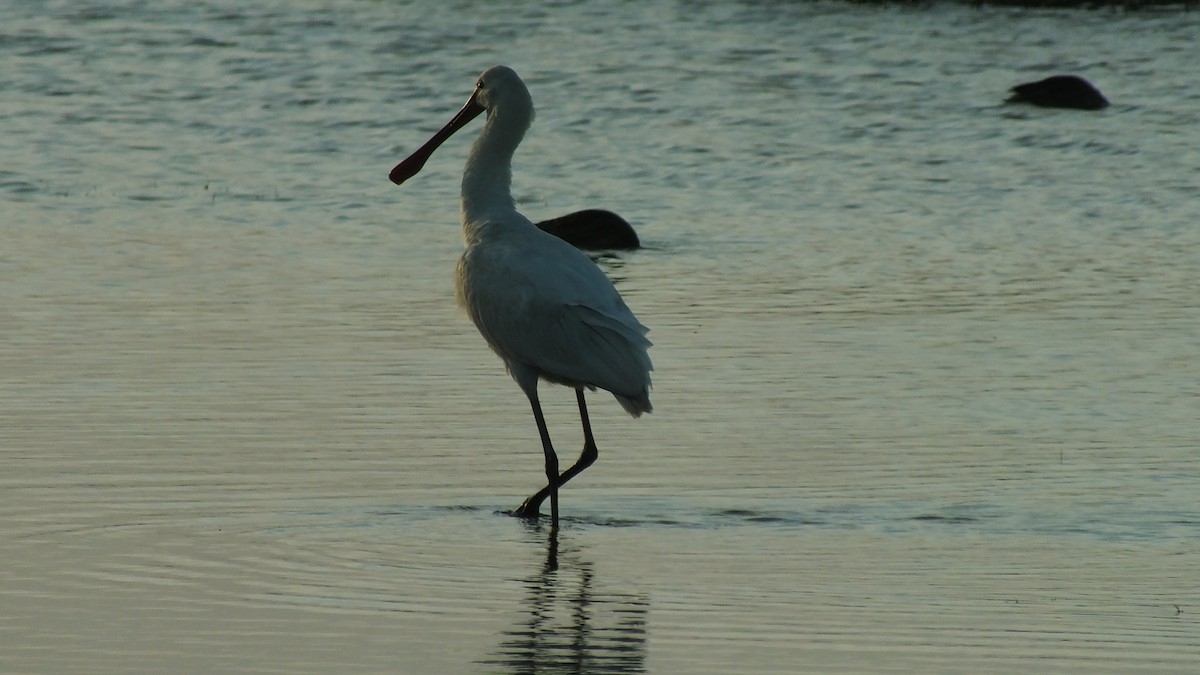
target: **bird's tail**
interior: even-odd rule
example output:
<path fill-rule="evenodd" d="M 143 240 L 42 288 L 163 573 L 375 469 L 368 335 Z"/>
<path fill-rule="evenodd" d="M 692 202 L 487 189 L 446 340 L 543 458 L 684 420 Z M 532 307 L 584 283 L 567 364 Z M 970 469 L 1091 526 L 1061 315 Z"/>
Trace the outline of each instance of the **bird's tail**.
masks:
<path fill-rule="evenodd" d="M 644 413 L 649 413 L 653 412 L 653 407 L 649 398 L 649 392 L 647 387 L 641 391 L 638 395 L 632 397 L 614 393 L 614 396 L 625 411 L 635 418 L 640 416 Z"/>

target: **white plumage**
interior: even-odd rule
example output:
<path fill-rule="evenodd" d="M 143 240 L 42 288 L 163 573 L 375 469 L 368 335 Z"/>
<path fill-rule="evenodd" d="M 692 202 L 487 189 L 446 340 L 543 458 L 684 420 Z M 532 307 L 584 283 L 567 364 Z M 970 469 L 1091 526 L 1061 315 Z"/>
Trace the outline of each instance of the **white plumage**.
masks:
<path fill-rule="evenodd" d="M 463 176 L 462 195 L 463 232 L 466 248 L 457 266 L 456 284 L 458 300 L 492 349 L 503 359 L 509 372 L 530 400 L 543 444 L 548 484 L 516 510 L 517 515 L 535 517 L 546 496 L 551 497 L 553 525 L 558 526 L 557 488 L 595 461 L 597 453 L 586 410 L 583 388 L 608 390 L 633 417 L 652 410 L 649 398 L 651 362 L 648 355 L 647 328 L 637 320 L 607 277 L 585 254 L 557 237 L 544 232 L 516 210 L 511 194 L 511 158 L 533 119 L 533 104 L 526 86 L 512 69 L 499 65 L 483 72 L 470 99 L 460 112 L 423 147 L 391 171 L 391 179 L 398 184 L 416 174 L 439 144 L 481 112 L 487 111 L 487 121 L 470 154 Z M 584 450 L 576 464 L 560 475 L 536 391 L 539 378 L 576 389 L 585 440 Z"/>

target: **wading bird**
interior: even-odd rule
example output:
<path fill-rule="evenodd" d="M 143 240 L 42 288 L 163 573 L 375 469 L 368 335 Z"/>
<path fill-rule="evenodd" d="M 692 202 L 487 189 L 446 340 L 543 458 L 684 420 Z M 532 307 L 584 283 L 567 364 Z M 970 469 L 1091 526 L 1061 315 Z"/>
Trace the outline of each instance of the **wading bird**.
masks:
<path fill-rule="evenodd" d="M 390 179 L 398 185 L 417 174 L 438 146 L 479 114 L 488 113 L 484 128 L 473 146 L 464 171 L 461 194 L 462 226 L 466 247 L 457 265 L 456 289 L 459 302 L 530 402 L 544 451 L 547 485 L 520 505 L 514 515 L 536 518 L 546 497 L 551 499 L 552 526 L 557 529 L 559 517 L 558 488 L 592 464 L 598 455 L 587 412 L 584 388 L 608 390 L 634 418 L 652 410 L 648 329 L 638 321 L 609 280 L 591 259 L 567 242 L 541 230 L 517 211 L 511 193 L 511 158 L 534 118 L 532 99 L 522 79 L 509 67 L 497 66 L 484 71 L 465 106 L 423 146 L 391 170 Z M 537 394 L 538 379 L 575 388 L 585 445 L 577 462 L 561 474 Z"/>

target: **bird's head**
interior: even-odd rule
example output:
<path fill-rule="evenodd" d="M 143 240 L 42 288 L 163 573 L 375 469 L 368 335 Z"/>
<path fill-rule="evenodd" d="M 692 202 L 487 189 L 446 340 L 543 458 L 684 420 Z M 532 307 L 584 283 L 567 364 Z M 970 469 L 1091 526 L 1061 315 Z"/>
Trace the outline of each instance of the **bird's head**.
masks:
<path fill-rule="evenodd" d="M 531 96 L 525 84 L 513 69 L 503 65 L 490 68 L 482 73 L 477 80 L 476 87 L 468 104 L 473 103 L 488 111 L 489 115 L 501 111 L 505 114 L 522 113 L 526 117 L 531 116 L 533 107 Z"/>
<path fill-rule="evenodd" d="M 533 116 L 532 98 L 527 88 L 515 71 L 506 66 L 495 66 L 483 72 L 477 80 L 475 89 L 463 108 L 423 146 L 393 168 L 388 176 L 397 186 L 418 173 L 435 150 L 448 138 L 480 114 L 487 111 L 490 118 L 501 117 L 520 127 L 517 139 L 531 123 Z"/>

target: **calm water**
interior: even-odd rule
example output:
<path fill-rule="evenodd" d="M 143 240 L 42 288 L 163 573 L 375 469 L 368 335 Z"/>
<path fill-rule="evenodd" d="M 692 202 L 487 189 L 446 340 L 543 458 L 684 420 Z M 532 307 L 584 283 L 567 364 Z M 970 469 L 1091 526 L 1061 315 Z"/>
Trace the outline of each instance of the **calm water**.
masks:
<path fill-rule="evenodd" d="M 0 670 L 9 673 L 1011 672 L 1192 671 L 1200 654 L 1200 226 L 1200 91 L 1194 69 L 1198 13 L 1037 12 L 955 7 L 877 9 L 834 3 L 584 3 L 515 11 L 462 2 L 273 1 L 1 2 L 0 11 L 3 238 L 0 255 Z M 501 514 L 539 486 L 542 458 L 526 402 L 453 302 L 459 172 L 478 124 L 445 146 L 417 180 L 395 189 L 386 172 L 459 109 L 480 70 L 504 62 L 524 74 L 541 112 L 514 166 L 518 203 L 535 220 L 586 207 L 614 208 L 637 226 L 648 248 L 601 261 L 656 340 L 655 415 L 633 421 L 607 396 L 592 397 L 601 461 L 564 490 L 561 536 Z M 999 106 L 1008 86 L 1058 71 L 1087 75 L 1115 102 L 1100 114 Z M 581 442 L 569 390 L 543 391 L 564 461 Z"/>

